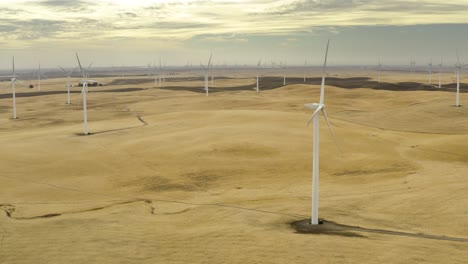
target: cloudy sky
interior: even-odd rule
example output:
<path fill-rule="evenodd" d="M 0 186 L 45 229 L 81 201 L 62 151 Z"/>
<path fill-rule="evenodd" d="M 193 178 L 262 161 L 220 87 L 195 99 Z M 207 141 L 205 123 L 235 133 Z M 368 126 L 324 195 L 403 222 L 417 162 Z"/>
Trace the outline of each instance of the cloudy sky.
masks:
<path fill-rule="evenodd" d="M 456 60 L 455 49 L 459 50 L 460 56 L 468 62 L 468 0 L 284 0 L 124 0 L 0 0 L 0 69 L 10 68 L 11 56 L 15 56 L 19 68 L 35 67 L 39 60 L 44 67 L 54 67 L 58 64 L 69 66 L 75 65 L 74 52 L 78 50 L 84 62 L 93 61 L 98 66 L 145 65 L 160 56 L 171 65 L 184 65 L 189 61 L 195 65 L 208 58 L 211 51 L 215 63 L 242 64 L 255 64 L 260 57 L 265 61 L 285 61 L 289 64 L 319 64 L 322 59 L 327 38 L 331 38 L 330 61 L 333 65 L 376 64 L 379 59 L 385 64 L 408 64 L 411 57 L 420 65 L 428 63 L 431 58 L 440 62 L 442 56 L 448 64 Z"/>

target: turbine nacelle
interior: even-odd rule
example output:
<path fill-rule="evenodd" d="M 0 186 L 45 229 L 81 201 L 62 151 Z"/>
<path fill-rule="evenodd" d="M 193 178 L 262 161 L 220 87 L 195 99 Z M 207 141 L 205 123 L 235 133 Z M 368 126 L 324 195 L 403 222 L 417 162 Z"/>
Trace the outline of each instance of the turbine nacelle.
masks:
<path fill-rule="evenodd" d="M 325 106 L 324 104 L 314 103 L 310 103 L 308 104 L 304 104 L 304 108 L 305 107 L 309 109 L 314 111 L 318 108 L 320 107 L 324 108 Z"/>

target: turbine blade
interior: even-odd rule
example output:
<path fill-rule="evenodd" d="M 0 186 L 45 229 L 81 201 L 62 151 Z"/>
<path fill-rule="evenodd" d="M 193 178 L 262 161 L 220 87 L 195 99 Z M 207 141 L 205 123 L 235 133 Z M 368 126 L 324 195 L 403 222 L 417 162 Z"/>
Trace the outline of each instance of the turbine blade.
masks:
<path fill-rule="evenodd" d="M 319 106 L 314 112 L 310 118 L 307 124 L 307 126 L 309 126 L 314 117 L 317 115 L 322 108 L 324 106 Z"/>
<path fill-rule="evenodd" d="M 325 58 L 324 62 L 323 71 L 322 82 L 321 86 L 320 99 L 320 104 L 323 104 L 324 102 L 324 98 L 325 80 L 326 68 L 328 53 L 329 45 L 329 41 L 328 39 L 327 44 Z"/>
<path fill-rule="evenodd" d="M 325 108 L 323 108 L 322 111 L 323 114 L 325 119 L 330 132 L 335 143 L 337 147 L 340 152 L 341 154 L 342 152 L 340 145 L 339 145 L 335 136 L 332 129 L 326 113 Z"/>
<path fill-rule="evenodd" d="M 83 77 L 84 80 L 85 78 L 85 74 L 80 61 L 78 54 L 76 52 L 76 55 L 79 66 L 81 72 Z"/>
<path fill-rule="evenodd" d="M 71 75 L 74 71 L 78 69 L 78 67 L 75 67 L 73 70 L 68 73 L 68 75 Z"/>
<path fill-rule="evenodd" d="M 209 69 L 210 65 L 212 56 L 212 52 L 210 55 L 210 56 L 207 66 Z"/>
<path fill-rule="evenodd" d="M 66 75 L 67 73 L 67 72 L 64 68 L 59 65 L 58 66 Z"/>
<path fill-rule="evenodd" d="M 11 86 L 12 83 L 13 85 L 14 80 L 10 82 L 7 86 L 7 88 Z"/>
<path fill-rule="evenodd" d="M 460 63 L 459 54 L 458 53 L 458 49 L 456 49 L 457 61 L 459 65 Z"/>
<path fill-rule="evenodd" d="M 325 74 L 325 72 L 327 61 L 328 52 L 329 46 L 329 41 L 328 39 L 327 44 L 325 57 L 323 69 L 323 73 Z"/>
<path fill-rule="evenodd" d="M 12 61 L 13 75 L 16 75 L 15 68 L 15 64 L 14 55 Z"/>
<path fill-rule="evenodd" d="M 25 87 L 27 87 L 24 83 L 16 79 L 14 80 L 19 83 Z"/>

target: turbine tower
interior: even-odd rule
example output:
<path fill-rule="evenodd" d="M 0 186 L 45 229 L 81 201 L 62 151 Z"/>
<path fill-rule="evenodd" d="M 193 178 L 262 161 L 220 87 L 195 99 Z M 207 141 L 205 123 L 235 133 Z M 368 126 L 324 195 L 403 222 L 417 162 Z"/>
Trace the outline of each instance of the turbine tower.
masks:
<path fill-rule="evenodd" d="M 157 85 L 157 79 L 158 81 L 157 74 L 157 68 L 156 64 L 155 59 L 153 59 L 154 75 L 154 83 L 156 87 Z"/>
<path fill-rule="evenodd" d="M 283 72 L 283 84 L 285 87 L 286 83 L 286 71 L 287 67 L 285 62 L 283 66 L 282 64 Z"/>
<path fill-rule="evenodd" d="M 256 85 L 256 92 L 259 93 L 259 73 L 261 65 L 261 58 L 258 63 L 257 70 Z"/>
<path fill-rule="evenodd" d="M 38 80 L 38 90 L 41 91 L 41 65 L 39 61 L 38 68 L 37 76 Z"/>
<path fill-rule="evenodd" d="M 378 83 L 382 82 L 381 81 L 381 76 L 382 64 L 379 58 L 378 63 Z"/>
<path fill-rule="evenodd" d="M 80 60 L 78 55 L 76 52 L 76 56 L 83 79 L 82 82 L 82 89 L 81 94 L 83 97 L 83 107 L 84 127 L 84 135 L 88 135 L 89 133 L 88 129 L 88 125 L 87 118 L 88 120 L 87 113 L 87 90 L 88 82 L 87 75 L 84 69 L 82 68 Z"/>
<path fill-rule="evenodd" d="M 443 59 L 441 59 L 441 63 L 437 66 L 439 66 L 439 75 L 438 73 L 439 77 L 439 83 L 438 87 L 440 90 L 441 86 L 441 78 L 443 63 Z"/>
<path fill-rule="evenodd" d="M 303 80 L 304 78 L 304 84 L 306 81 L 306 74 L 307 64 L 307 60 L 305 60 L 304 65 L 303 78 L 304 76 Z"/>
<path fill-rule="evenodd" d="M 15 67 L 14 57 L 13 56 L 12 63 L 12 67 L 13 71 L 10 83 L 6 86 L 8 87 L 11 86 L 12 88 L 13 107 L 13 119 L 18 119 L 17 115 L 16 106 L 16 83 L 18 83 L 26 87 L 27 86 L 16 78 L 17 77 Z"/>
<path fill-rule="evenodd" d="M 66 74 L 67 78 L 67 104 L 69 105 L 71 104 L 70 93 L 70 89 L 71 85 L 70 78 L 71 74 L 79 67 L 77 67 L 70 71 L 66 71 L 64 68 L 59 65 L 60 69 Z"/>
<path fill-rule="evenodd" d="M 431 59 L 429 65 L 428 63 L 429 69 L 429 85 L 432 86 L 432 70 L 433 72 L 432 67 L 433 67 L 432 58 Z"/>
<path fill-rule="evenodd" d="M 319 224 L 318 214 L 319 198 L 319 114 L 322 113 L 325 119 L 329 129 L 334 141 L 338 145 L 327 116 L 325 109 L 324 99 L 325 79 L 327 58 L 328 54 L 329 41 L 328 39 L 323 69 L 322 80 L 320 94 L 320 103 L 315 103 L 305 104 L 304 106 L 310 110 L 314 111 L 308 123 L 308 126 L 313 120 L 313 165 L 312 188 L 312 203 L 311 224 L 315 225 Z"/>
<path fill-rule="evenodd" d="M 458 50 L 456 51 L 457 55 L 457 62 L 455 66 L 457 70 L 457 83 L 456 98 L 456 102 L 455 106 L 460 107 L 459 93 L 460 91 L 460 77 L 462 68 L 467 65 L 462 64 L 460 61 L 458 53 Z"/>
<path fill-rule="evenodd" d="M 410 63 L 411 67 L 410 68 L 411 75 L 413 75 L 414 71 L 414 67 L 416 64 L 417 63 L 413 60 L 411 60 Z"/>
<path fill-rule="evenodd" d="M 212 53 L 211 53 L 206 67 L 200 63 L 200 64 L 204 71 L 204 76 L 205 86 L 206 96 L 210 95 L 209 94 L 208 78 L 208 74 L 210 67 L 211 63 Z"/>
<path fill-rule="evenodd" d="M 159 78 L 159 86 L 161 89 L 162 85 L 162 68 L 161 59 L 159 56 L 159 76 L 158 74 Z"/>

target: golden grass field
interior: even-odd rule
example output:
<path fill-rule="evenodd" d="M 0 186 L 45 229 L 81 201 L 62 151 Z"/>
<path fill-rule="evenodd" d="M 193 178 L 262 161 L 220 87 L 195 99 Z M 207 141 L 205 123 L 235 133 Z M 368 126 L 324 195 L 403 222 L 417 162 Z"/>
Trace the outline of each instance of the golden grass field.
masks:
<path fill-rule="evenodd" d="M 300 234 L 290 227 L 291 222 L 308 218 L 311 210 L 312 128 L 306 126 L 310 114 L 302 104 L 319 101 L 319 85 L 295 84 L 256 93 L 252 90 L 228 91 L 230 86 L 255 85 L 253 78 L 215 80 L 213 85 L 224 89 L 209 96 L 189 91 L 159 89 L 150 81 L 138 84 L 123 84 L 89 88 L 88 107 L 90 136 L 82 136 L 82 107 L 79 93 L 72 93 L 72 105 L 66 105 L 66 93 L 17 98 L 18 120 L 12 120 L 11 98 L 0 98 L 0 263 L 328 263 L 468 263 L 468 243 L 406 236 L 355 231 L 358 236 L 344 236 L 337 234 Z M 326 85 L 327 111 L 343 152 L 337 151 L 322 117 L 321 132 L 320 217 L 342 224 L 414 234 L 468 238 L 468 107 L 454 107 L 455 93 L 439 91 L 388 91 L 363 88 L 345 89 Z M 42 82 L 42 91 L 65 91 L 65 79 L 49 79 Z M 382 77 L 387 82 L 406 81 L 410 74 L 389 72 Z M 203 87 L 202 81 L 172 81 L 168 78 L 165 85 Z M 118 92 L 96 92 L 123 88 L 148 88 L 140 91 Z M 468 104 L 468 94 L 461 93 L 461 103 Z M 17 87 L 17 93 L 38 91 Z M 108 84 L 115 78 L 96 78 Z M 427 75 L 413 77 L 424 83 Z M 337 77 L 354 75 L 339 72 Z M 2 89 L 0 94 L 10 93 L 10 89 Z M 145 77 L 124 77 L 131 80 Z"/>

